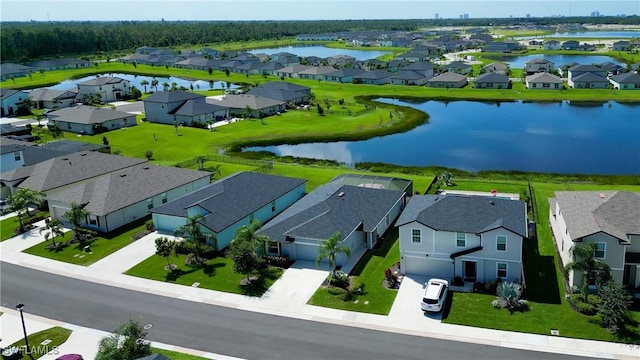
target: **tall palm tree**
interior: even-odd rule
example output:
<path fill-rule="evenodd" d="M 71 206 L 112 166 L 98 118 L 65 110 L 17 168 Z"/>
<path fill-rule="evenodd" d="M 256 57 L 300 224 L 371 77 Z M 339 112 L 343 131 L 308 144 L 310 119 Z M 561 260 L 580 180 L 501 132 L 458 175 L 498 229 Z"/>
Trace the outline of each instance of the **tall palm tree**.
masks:
<path fill-rule="evenodd" d="M 346 246 L 341 244 L 341 236 L 340 232 L 336 232 L 330 237 L 326 240 L 321 243 L 318 249 L 318 255 L 316 259 L 316 264 L 319 265 L 322 260 L 327 259 L 331 271 L 329 279 L 329 287 L 335 272 L 336 262 L 338 254 L 343 253 L 348 257 L 350 257 L 350 248 Z"/>
<path fill-rule="evenodd" d="M 26 188 L 20 188 L 16 193 L 19 197 L 23 198 L 26 203 L 25 211 L 27 216 L 31 216 L 29 208 L 29 205 L 35 205 L 40 206 L 42 203 L 46 195 L 42 192 L 37 191 Z"/>
<path fill-rule="evenodd" d="M 179 237 L 183 237 L 186 241 L 194 243 L 194 247 L 196 262 L 201 262 L 202 258 L 200 255 L 200 244 L 205 243 L 209 240 L 212 240 L 217 251 L 217 239 L 213 234 L 202 231 L 200 221 L 203 217 L 202 215 L 195 215 L 187 218 L 186 223 L 175 230 L 174 234 Z"/>
<path fill-rule="evenodd" d="M 204 163 L 207 161 L 207 156 L 205 155 L 200 155 L 196 157 L 196 161 L 198 165 L 199 169 L 199 170 L 203 170 Z"/>
<path fill-rule="evenodd" d="M 610 266 L 600 259 L 595 256 L 596 244 L 591 242 L 587 243 L 577 243 L 572 247 L 571 251 L 573 262 L 568 263 L 565 267 L 565 274 L 568 275 L 571 270 L 575 271 L 579 271 L 583 273 L 581 285 L 584 296 L 584 303 L 588 302 L 589 285 L 594 282 L 599 285 L 602 285 L 611 279 Z"/>
<path fill-rule="evenodd" d="M 151 86 L 155 88 L 154 89 L 157 93 L 157 88 L 159 81 L 157 79 L 153 78 L 151 81 Z"/>
<path fill-rule="evenodd" d="M 163 88 L 163 92 L 164 90 L 165 92 L 169 90 L 170 86 L 168 82 L 163 82 L 162 84 Z"/>
<path fill-rule="evenodd" d="M 80 230 L 82 227 L 81 225 L 83 221 L 86 221 L 86 218 L 90 215 L 89 211 L 85 210 L 83 205 L 79 205 L 75 203 L 71 203 L 71 209 L 64 213 L 64 217 L 66 217 L 68 221 L 72 224 L 73 228 L 73 234 L 74 240 L 78 240 L 81 241 L 80 236 Z"/>
<path fill-rule="evenodd" d="M 267 241 L 270 241 L 270 237 L 262 234 L 256 234 L 261 229 L 262 225 L 261 221 L 257 219 L 252 219 L 248 225 L 244 225 L 236 230 L 235 237 L 232 241 L 232 243 L 240 242 L 249 244 L 254 251 L 255 252 L 257 248 L 261 252 L 262 252 Z"/>
<path fill-rule="evenodd" d="M 44 237 L 47 242 L 50 238 L 51 239 L 53 247 L 56 247 L 55 238 L 58 236 L 63 236 L 64 233 L 62 229 L 62 223 L 59 219 L 52 218 L 45 220 L 45 227 L 39 230 L 40 235 L 44 232 Z"/>
<path fill-rule="evenodd" d="M 149 85 L 149 82 L 145 79 L 144 79 L 140 81 L 140 86 L 141 84 L 144 88 L 144 92 L 147 93 L 147 85 Z"/>
<path fill-rule="evenodd" d="M 211 172 L 211 176 L 212 178 L 216 178 L 221 175 L 221 165 L 220 164 L 213 166 L 210 170 Z"/>

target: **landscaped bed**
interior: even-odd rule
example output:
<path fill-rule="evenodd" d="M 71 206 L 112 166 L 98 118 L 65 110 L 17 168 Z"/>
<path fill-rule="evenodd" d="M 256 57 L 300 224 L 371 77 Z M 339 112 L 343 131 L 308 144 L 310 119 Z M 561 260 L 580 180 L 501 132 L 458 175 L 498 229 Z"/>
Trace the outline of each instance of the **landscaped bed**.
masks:
<path fill-rule="evenodd" d="M 28 335 L 28 341 L 32 351 L 31 359 L 38 359 L 45 355 L 50 351 L 53 351 L 62 344 L 67 341 L 72 332 L 71 330 L 60 327 L 54 327 L 49 329 L 48 329 Z M 19 347 L 25 347 L 25 340 L 22 339 L 18 341 L 6 347 L 6 348 Z M 43 343 L 47 343 L 44 346 Z M 30 357 L 24 356 L 26 358 Z"/>

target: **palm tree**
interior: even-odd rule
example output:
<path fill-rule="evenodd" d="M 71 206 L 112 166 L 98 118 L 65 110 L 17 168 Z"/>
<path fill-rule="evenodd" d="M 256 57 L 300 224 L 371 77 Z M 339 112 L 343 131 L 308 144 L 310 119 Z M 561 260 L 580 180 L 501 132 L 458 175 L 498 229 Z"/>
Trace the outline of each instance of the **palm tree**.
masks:
<path fill-rule="evenodd" d="M 47 242 L 50 238 L 52 242 L 53 247 L 57 247 L 55 241 L 56 236 L 63 236 L 64 233 L 62 229 L 62 223 L 60 220 L 53 218 L 48 218 L 45 222 L 45 227 L 39 230 L 40 235 L 45 231 L 44 237 Z"/>
<path fill-rule="evenodd" d="M 318 249 L 318 255 L 316 259 L 316 264 L 319 265 L 322 260 L 327 259 L 331 271 L 329 279 L 329 286 L 331 285 L 331 281 L 335 273 L 336 261 L 338 254 L 343 253 L 348 257 L 350 257 L 350 248 L 346 246 L 341 244 L 341 236 L 340 232 L 336 232 L 330 237 L 325 241 L 321 243 Z"/>
<path fill-rule="evenodd" d="M 595 283 L 601 286 L 611 279 L 610 270 L 611 270 L 610 266 L 600 259 L 596 257 L 596 243 L 591 242 L 587 243 L 576 243 L 571 250 L 573 261 L 567 264 L 564 270 L 566 276 L 572 271 L 579 271 L 583 273 L 581 283 L 582 289 L 584 296 L 584 303 L 588 302 L 589 288 L 590 283 Z"/>
<path fill-rule="evenodd" d="M 20 188 L 16 193 L 19 197 L 23 198 L 26 203 L 25 211 L 27 216 L 31 216 L 29 209 L 29 205 L 36 204 L 34 205 L 40 206 L 42 203 L 46 195 L 42 192 L 37 191 L 26 188 Z"/>
<path fill-rule="evenodd" d="M 165 92 L 169 90 L 170 86 L 168 82 L 163 82 L 162 84 L 163 88 L 163 92 L 164 90 Z"/>
<path fill-rule="evenodd" d="M 262 234 L 256 234 L 261 229 L 262 225 L 261 221 L 257 219 L 252 219 L 248 225 L 243 225 L 242 227 L 238 228 L 235 234 L 235 238 L 232 240 L 232 244 L 241 242 L 244 243 L 248 243 L 255 252 L 255 249 L 260 249 L 261 252 L 263 248 L 267 241 L 270 241 L 270 237 Z"/>
<path fill-rule="evenodd" d="M 140 81 L 140 86 L 141 84 L 144 88 L 144 92 L 147 93 L 147 85 L 149 85 L 149 82 L 145 79 L 144 79 Z"/>
<path fill-rule="evenodd" d="M 213 234 L 209 233 L 203 232 L 201 228 L 200 221 L 203 217 L 202 215 L 196 215 L 194 216 L 190 216 L 187 218 L 186 223 L 175 230 L 174 234 L 179 237 L 183 237 L 186 241 L 194 243 L 194 247 L 196 262 L 201 262 L 202 259 L 200 255 L 200 243 L 205 242 L 210 239 L 212 240 L 217 251 L 217 239 Z"/>
<path fill-rule="evenodd" d="M 207 156 L 205 155 L 200 155 L 196 157 L 196 161 L 198 165 L 199 169 L 199 170 L 203 170 L 203 166 L 204 164 L 207 160 Z"/>
<path fill-rule="evenodd" d="M 151 81 L 151 86 L 155 88 L 154 89 L 157 93 L 157 88 L 159 81 L 157 79 L 153 78 Z"/>
<path fill-rule="evenodd" d="M 81 241 L 80 234 L 81 225 L 82 221 L 86 219 L 90 214 L 90 212 L 84 209 L 84 205 L 79 205 L 75 203 L 71 203 L 71 209 L 64 213 L 64 217 L 66 217 L 68 221 L 72 224 L 73 228 L 73 236 L 74 240 Z"/>
<path fill-rule="evenodd" d="M 177 91 L 178 89 L 177 83 L 176 82 L 172 82 L 171 85 L 171 89 L 169 90 L 173 91 Z"/>
<path fill-rule="evenodd" d="M 213 178 L 217 178 L 216 177 L 221 175 L 221 165 L 219 164 L 214 166 L 210 169 L 212 179 Z"/>

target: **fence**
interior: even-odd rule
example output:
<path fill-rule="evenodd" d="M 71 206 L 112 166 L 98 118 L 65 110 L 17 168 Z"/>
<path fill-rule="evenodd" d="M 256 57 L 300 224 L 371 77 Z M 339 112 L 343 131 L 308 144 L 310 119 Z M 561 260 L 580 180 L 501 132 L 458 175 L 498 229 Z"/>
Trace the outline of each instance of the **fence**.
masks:
<path fill-rule="evenodd" d="M 268 161 L 252 159 L 248 159 L 219 154 L 204 155 L 205 161 L 211 161 L 223 163 L 235 164 L 251 166 L 255 167 L 254 171 L 264 173 L 273 171 L 273 161 Z M 199 157 L 193 159 L 187 160 L 173 165 L 174 167 L 185 168 L 192 167 L 198 164 Z"/>
<path fill-rule="evenodd" d="M 529 179 L 528 183 L 528 187 L 529 195 L 531 206 L 531 211 L 533 220 L 537 225 L 538 221 L 537 204 L 534 188 L 533 190 L 533 187 L 531 181 Z"/>

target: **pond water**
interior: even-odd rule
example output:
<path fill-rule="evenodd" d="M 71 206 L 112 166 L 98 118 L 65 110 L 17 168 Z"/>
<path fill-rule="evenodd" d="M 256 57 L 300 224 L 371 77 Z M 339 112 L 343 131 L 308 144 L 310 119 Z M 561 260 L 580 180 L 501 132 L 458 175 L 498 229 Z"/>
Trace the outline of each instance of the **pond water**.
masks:
<path fill-rule="evenodd" d="M 368 50 L 335 49 L 317 45 L 315 46 L 289 46 L 273 48 L 268 48 L 256 49 L 248 51 L 253 54 L 257 54 L 262 53 L 270 55 L 281 52 L 286 52 L 294 54 L 300 57 L 315 56 L 322 58 L 325 58 L 337 55 L 346 55 L 351 56 L 361 61 L 375 58 L 384 55 L 391 53 L 386 51 Z"/>
<path fill-rule="evenodd" d="M 158 91 L 162 91 L 162 85 L 165 81 L 169 84 L 176 83 L 178 87 L 183 86 L 189 89 L 192 84 L 194 89 L 198 91 L 198 85 L 200 90 L 206 90 L 211 89 L 209 82 L 204 80 L 189 80 L 177 77 L 156 77 L 136 75 L 120 73 L 110 73 L 108 74 L 102 74 L 99 76 L 112 76 L 122 78 L 130 81 L 132 86 L 134 86 L 144 92 L 144 87 L 139 83 L 143 80 L 146 80 L 149 84 L 147 87 L 147 91 L 153 91 L 154 89 L 150 86 L 151 82 L 155 78 L 158 82 Z M 66 90 L 75 87 L 77 83 L 83 82 L 95 78 L 96 74 L 78 79 L 63 81 L 53 86 L 48 87 L 49 89 L 62 90 Z M 216 81 L 212 83 L 213 89 L 240 88 L 236 84 L 220 81 Z"/>
<path fill-rule="evenodd" d="M 575 62 L 586 65 L 597 64 L 607 62 L 611 62 L 626 67 L 626 64 L 608 56 L 596 55 L 559 55 L 537 54 L 536 55 L 516 56 L 506 56 L 492 57 L 492 59 L 507 63 L 512 68 L 524 68 L 526 62 L 535 59 L 543 58 L 554 62 L 556 68 L 569 63 Z"/>
<path fill-rule="evenodd" d="M 377 99 L 382 102 L 413 107 L 430 114 L 429 123 L 419 126 L 408 132 L 380 137 L 364 141 L 302 144 L 249 148 L 245 150 L 267 150 L 282 156 L 293 156 L 334 160 L 350 164 L 361 162 L 381 162 L 402 165 L 428 166 L 433 165 L 451 167 L 470 171 L 489 170 L 515 170 L 552 173 L 575 174 L 640 174 L 640 104 L 629 104 L 612 102 L 598 103 L 571 103 L 564 101 L 549 103 L 453 101 L 449 102 L 438 101 L 408 102 L 392 99 Z"/>

